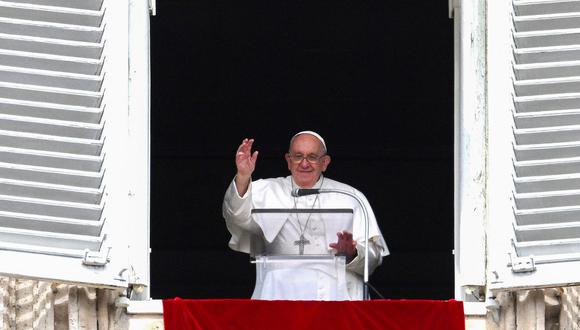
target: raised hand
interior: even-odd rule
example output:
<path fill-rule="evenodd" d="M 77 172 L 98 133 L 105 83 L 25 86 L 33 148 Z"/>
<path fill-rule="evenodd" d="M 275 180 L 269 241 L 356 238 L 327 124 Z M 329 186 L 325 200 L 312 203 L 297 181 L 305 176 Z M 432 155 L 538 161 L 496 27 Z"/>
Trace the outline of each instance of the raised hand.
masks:
<path fill-rule="evenodd" d="M 333 249 L 337 250 L 337 255 L 342 255 L 346 256 L 346 262 L 348 263 L 356 257 L 357 253 L 356 246 L 357 242 L 353 238 L 353 234 L 347 231 L 337 232 L 338 239 L 336 243 L 329 244 L 329 247 L 333 248 Z"/>
<path fill-rule="evenodd" d="M 239 195 L 241 196 L 245 194 L 248 188 L 251 178 L 251 176 L 255 169 L 256 162 L 258 155 L 258 151 L 254 151 L 252 154 L 252 146 L 255 139 L 251 139 L 246 138 L 242 142 L 238 148 L 236 153 L 235 160 L 237 170 L 236 181 L 236 185 Z"/>

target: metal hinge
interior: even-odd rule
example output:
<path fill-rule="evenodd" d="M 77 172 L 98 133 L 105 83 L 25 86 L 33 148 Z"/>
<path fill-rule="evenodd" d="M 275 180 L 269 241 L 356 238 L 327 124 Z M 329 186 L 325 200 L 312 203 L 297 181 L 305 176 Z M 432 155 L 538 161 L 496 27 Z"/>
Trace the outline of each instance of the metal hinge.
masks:
<path fill-rule="evenodd" d="M 521 273 L 534 272 L 536 269 L 535 263 L 533 257 L 516 257 L 514 258 L 510 253 L 510 262 L 511 264 L 512 272 L 517 273 Z"/>
<path fill-rule="evenodd" d="M 112 247 L 107 247 L 107 251 L 105 256 L 102 252 L 93 252 L 87 249 L 84 250 L 84 256 L 82 262 L 84 265 L 93 266 L 99 266 L 101 267 L 106 265 L 110 260 L 109 256 L 111 248 Z"/>

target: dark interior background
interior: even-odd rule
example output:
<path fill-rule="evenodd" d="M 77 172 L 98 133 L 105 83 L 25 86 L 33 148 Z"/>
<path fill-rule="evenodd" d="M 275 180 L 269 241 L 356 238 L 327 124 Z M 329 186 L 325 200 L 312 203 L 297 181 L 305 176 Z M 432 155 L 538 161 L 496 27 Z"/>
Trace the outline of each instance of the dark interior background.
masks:
<path fill-rule="evenodd" d="M 152 115 L 151 258 L 151 294 L 153 298 L 248 298 L 252 293 L 255 273 L 247 255 L 232 251 L 227 246 L 229 236 L 221 216 L 221 205 L 225 189 L 235 174 L 234 153 L 243 137 L 253 137 L 260 154 L 254 178 L 288 175 L 283 155 L 293 134 L 304 129 L 316 130 L 325 138 L 333 160 L 326 175 L 362 190 L 371 203 L 391 252 L 369 280 L 387 298 L 453 299 L 453 25 L 447 14 L 447 1 L 426 1 L 276 0 L 250 1 L 228 0 L 157 0 L 157 16 L 151 18 Z"/>

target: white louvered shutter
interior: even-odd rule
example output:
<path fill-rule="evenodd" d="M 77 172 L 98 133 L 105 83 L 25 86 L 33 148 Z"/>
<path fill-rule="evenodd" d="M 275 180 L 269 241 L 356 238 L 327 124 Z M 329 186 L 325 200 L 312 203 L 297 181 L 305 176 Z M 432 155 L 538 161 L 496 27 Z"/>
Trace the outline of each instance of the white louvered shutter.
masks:
<path fill-rule="evenodd" d="M 562 0 L 514 0 L 513 4 L 512 29 L 513 75 L 512 107 L 502 111 L 513 111 L 513 136 L 505 140 L 512 140 L 512 169 L 505 169 L 512 172 L 512 211 L 501 220 L 512 223 L 507 229 L 510 242 L 504 264 L 508 269 L 493 273 L 492 288 L 516 288 L 569 285 L 580 282 L 578 271 L 580 267 L 580 1 Z"/>
<path fill-rule="evenodd" d="M 109 286 L 128 286 L 129 261 L 127 237 L 131 235 L 125 222 L 131 213 L 127 179 L 133 166 L 146 166 L 148 159 L 128 159 L 128 127 L 128 3 L 120 0 L 0 0 L 0 274 Z"/>

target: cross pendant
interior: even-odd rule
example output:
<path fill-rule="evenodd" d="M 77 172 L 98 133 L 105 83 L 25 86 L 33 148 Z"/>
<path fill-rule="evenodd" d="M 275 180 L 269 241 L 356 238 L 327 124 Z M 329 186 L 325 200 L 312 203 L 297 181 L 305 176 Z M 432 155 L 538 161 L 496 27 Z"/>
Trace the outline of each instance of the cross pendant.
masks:
<path fill-rule="evenodd" d="M 294 245 L 298 245 L 299 247 L 299 254 L 302 255 L 304 254 L 304 245 L 310 244 L 310 241 L 305 239 L 304 235 L 300 235 L 300 239 L 296 241 L 294 241 Z"/>

